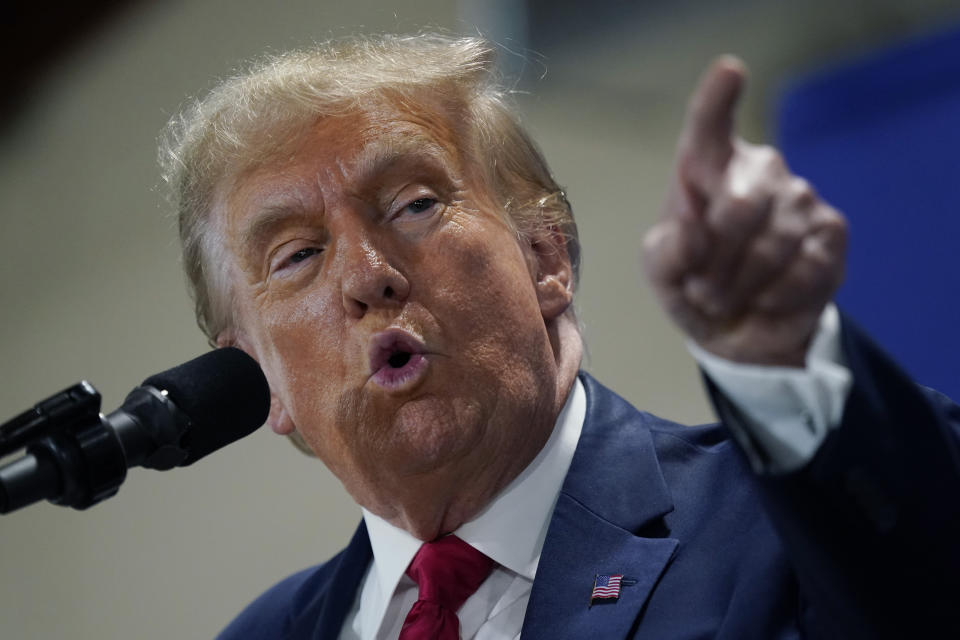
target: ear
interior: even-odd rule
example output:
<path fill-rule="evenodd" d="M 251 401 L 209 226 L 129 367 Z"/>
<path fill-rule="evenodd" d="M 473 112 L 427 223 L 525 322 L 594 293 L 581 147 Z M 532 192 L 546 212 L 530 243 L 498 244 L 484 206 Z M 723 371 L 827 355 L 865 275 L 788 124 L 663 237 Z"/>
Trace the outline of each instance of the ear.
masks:
<path fill-rule="evenodd" d="M 277 397 L 271 389 L 271 402 L 267 422 L 275 433 L 282 435 L 288 435 L 296 430 L 293 423 Z M 241 334 L 233 329 L 225 329 L 217 335 L 216 340 L 217 347 L 235 347 L 242 350 L 259 362 L 256 354 Z"/>
<path fill-rule="evenodd" d="M 533 263 L 531 269 L 535 278 L 535 285 L 541 313 L 545 321 L 555 320 L 569 308 L 573 299 L 573 274 L 571 262 L 566 246 L 566 240 L 563 235 L 554 229 L 549 229 L 537 235 L 531 243 Z"/>

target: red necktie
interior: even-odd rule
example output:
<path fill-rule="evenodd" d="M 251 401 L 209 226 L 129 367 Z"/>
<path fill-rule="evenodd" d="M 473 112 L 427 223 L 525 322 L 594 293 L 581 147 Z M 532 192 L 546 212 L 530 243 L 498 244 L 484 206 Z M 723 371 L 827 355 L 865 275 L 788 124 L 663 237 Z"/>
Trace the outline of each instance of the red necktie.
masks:
<path fill-rule="evenodd" d="M 450 535 L 432 542 L 424 543 L 405 572 L 419 585 L 419 597 L 406 617 L 399 636 L 399 640 L 459 640 L 459 621 L 456 612 L 477 589 L 489 574 L 493 566 L 492 560 L 457 537 Z"/>

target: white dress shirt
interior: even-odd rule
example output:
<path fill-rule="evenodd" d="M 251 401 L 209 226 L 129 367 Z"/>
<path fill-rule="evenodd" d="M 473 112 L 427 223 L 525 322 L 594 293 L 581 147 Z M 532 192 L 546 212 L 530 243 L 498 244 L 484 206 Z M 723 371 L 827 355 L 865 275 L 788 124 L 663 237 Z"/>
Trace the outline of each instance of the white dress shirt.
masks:
<path fill-rule="evenodd" d="M 749 440 L 741 439 L 740 443 L 756 470 L 772 473 L 782 473 L 796 470 L 812 458 L 829 431 L 839 426 L 853 377 L 846 365 L 840 344 L 840 322 L 838 309 L 830 303 L 821 315 L 819 328 L 808 350 L 805 369 L 782 367 L 745 365 L 731 362 L 708 353 L 692 342 L 688 342 L 688 347 L 702 369 L 747 418 L 751 437 L 763 448 L 768 464 L 760 466 L 758 452 L 752 451 Z"/>
<path fill-rule="evenodd" d="M 453 533 L 493 559 L 496 565 L 489 577 L 458 611 L 462 639 L 503 640 L 518 639 L 550 519 L 582 430 L 586 412 L 586 394 L 577 378 L 548 441 L 536 458 L 480 515 Z M 807 357 L 806 370 L 736 364 L 711 355 L 693 344 L 688 346 L 702 368 L 749 420 L 750 433 L 763 445 L 777 472 L 797 468 L 810 459 L 831 428 L 838 426 L 852 377 L 844 365 L 839 344 L 839 315 L 832 304 L 825 311 Z M 396 640 L 406 615 L 417 599 L 417 586 L 404 572 L 423 542 L 363 509 L 374 556 L 340 634 L 340 640 Z"/>

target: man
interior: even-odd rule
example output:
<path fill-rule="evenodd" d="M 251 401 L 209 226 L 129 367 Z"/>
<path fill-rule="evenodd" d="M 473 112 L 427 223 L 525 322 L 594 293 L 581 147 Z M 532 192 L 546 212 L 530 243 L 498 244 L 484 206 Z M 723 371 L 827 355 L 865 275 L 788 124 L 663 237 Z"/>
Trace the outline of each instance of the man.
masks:
<path fill-rule="evenodd" d="M 947 528 L 960 524 L 956 500 L 937 498 L 958 488 L 953 404 L 915 388 L 827 305 L 842 277 L 845 230 L 842 218 L 788 170 L 774 151 L 735 139 L 732 116 L 745 72 L 737 60 L 721 58 L 707 71 L 691 101 L 665 215 L 644 241 L 647 271 L 664 308 L 692 340 L 722 417 L 746 455 L 747 463 L 718 426 L 689 430 L 638 412 L 579 370 L 582 346 L 571 304 L 580 260 L 576 230 L 568 204 L 539 153 L 516 122 L 493 79 L 491 46 L 479 40 L 423 36 L 353 40 L 280 57 L 221 86 L 173 125 L 164 153 L 180 213 L 182 241 L 201 326 L 218 346 L 237 345 L 258 359 L 272 387 L 272 430 L 297 437 L 335 473 L 364 511 L 364 520 L 345 552 L 272 588 L 227 628 L 222 637 L 252 638 L 577 637 L 877 637 L 956 625 L 949 613 L 960 560 Z M 442 583 L 431 572 L 462 573 L 478 568 L 469 588 Z"/>

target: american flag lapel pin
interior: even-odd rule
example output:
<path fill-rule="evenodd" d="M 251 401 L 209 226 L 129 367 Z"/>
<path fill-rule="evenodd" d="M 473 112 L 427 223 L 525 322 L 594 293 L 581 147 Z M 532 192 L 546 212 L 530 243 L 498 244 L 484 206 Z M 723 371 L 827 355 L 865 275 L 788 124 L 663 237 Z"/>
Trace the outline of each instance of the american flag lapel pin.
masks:
<path fill-rule="evenodd" d="M 594 601 L 607 602 L 616 602 L 620 595 L 620 591 L 623 580 L 623 574 L 596 574 L 594 580 L 589 606 L 593 605 Z"/>

